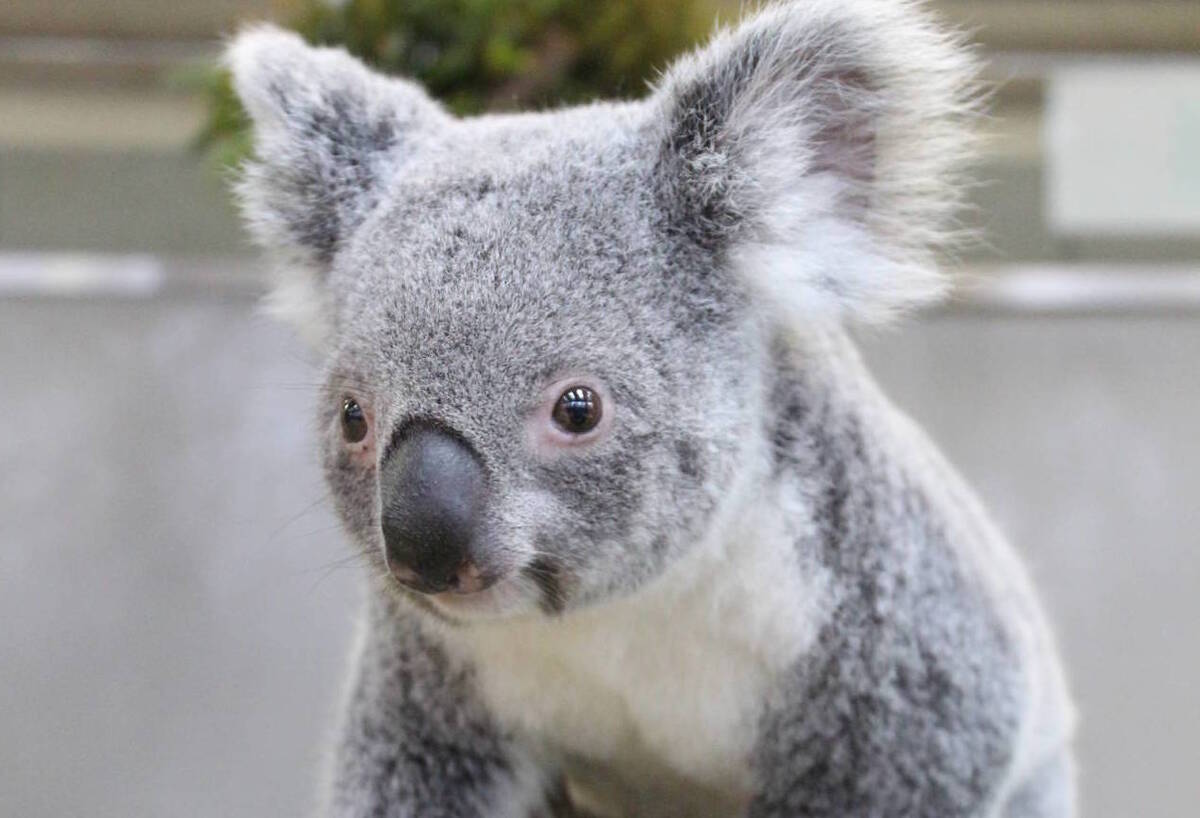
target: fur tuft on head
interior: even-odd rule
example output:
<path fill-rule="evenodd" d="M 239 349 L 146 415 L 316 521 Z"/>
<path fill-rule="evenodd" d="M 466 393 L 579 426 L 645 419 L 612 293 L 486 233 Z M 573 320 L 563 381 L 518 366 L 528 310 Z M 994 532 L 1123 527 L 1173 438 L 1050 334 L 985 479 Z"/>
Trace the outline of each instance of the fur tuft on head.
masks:
<path fill-rule="evenodd" d="M 933 260 L 933 251 L 947 242 L 963 191 L 960 173 L 972 145 L 976 65 L 960 43 L 910 0 L 809 0 L 771 5 L 735 29 L 722 31 L 706 46 L 675 64 L 659 83 L 655 97 L 665 124 L 657 194 L 674 230 L 726 256 L 770 303 L 793 313 L 823 312 L 873 322 L 940 296 L 944 286 Z"/>

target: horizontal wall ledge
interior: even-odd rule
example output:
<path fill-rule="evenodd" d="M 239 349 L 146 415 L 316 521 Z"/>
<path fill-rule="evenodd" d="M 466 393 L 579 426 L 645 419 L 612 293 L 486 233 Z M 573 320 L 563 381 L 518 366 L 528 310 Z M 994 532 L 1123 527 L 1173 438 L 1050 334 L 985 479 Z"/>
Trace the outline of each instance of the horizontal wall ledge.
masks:
<path fill-rule="evenodd" d="M 1040 0 L 936 0 L 931 4 L 949 20 L 971 33 L 972 39 L 994 50 L 1073 51 L 1171 51 L 1193 55 L 1200 49 L 1200 4 L 1193 0 L 1093 0 L 1070 2 L 1046 2 Z"/>
<path fill-rule="evenodd" d="M 264 265 L 245 257 L 186 256 L 178 257 L 139 253 L 118 254 L 30 251 L 0 252 L 0 298 L 11 299 L 31 298 L 108 299 L 209 298 L 227 300 L 253 300 L 265 292 L 268 279 Z"/>
<path fill-rule="evenodd" d="M 932 313 L 982 312 L 1014 315 L 1200 312 L 1200 265 L 1072 264 L 1047 263 L 970 267 L 952 273 L 956 285 L 952 297 Z M 0 252 L 0 298 L 141 299 L 172 298 L 197 299 L 254 300 L 266 291 L 269 276 L 265 264 L 245 257 L 161 256 L 150 254 L 111 254 L 39 252 Z"/>
<path fill-rule="evenodd" d="M 974 268 L 957 273 L 954 296 L 942 310 L 966 310 L 1013 314 L 1062 314 L 1157 313 L 1200 312 L 1200 265 L 1131 265 L 1046 263 Z"/>

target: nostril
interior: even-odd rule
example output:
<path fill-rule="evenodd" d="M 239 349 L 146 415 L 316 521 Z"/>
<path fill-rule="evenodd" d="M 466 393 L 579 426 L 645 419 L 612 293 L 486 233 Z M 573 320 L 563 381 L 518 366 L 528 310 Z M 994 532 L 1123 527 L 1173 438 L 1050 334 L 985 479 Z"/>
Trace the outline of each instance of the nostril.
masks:
<path fill-rule="evenodd" d="M 419 593 L 431 595 L 438 594 L 456 589 L 458 585 L 458 576 L 440 577 L 433 574 L 419 572 L 389 557 L 386 561 L 391 575 L 400 584 Z"/>
<path fill-rule="evenodd" d="M 386 562 L 388 570 L 393 577 L 402 584 L 415 588 L 422 585 L 421 577 L 413 570 L 405 565 L 400 563 L 390 556 L 386 556 Z"/>
<path fill-rule="evenodd" d="M 465 561 L 455 574 L 454 588 L 457 592 L 465 594 L 474 593 L 484 590 L 489 584 L 483 574 L 473 561 Z"/>

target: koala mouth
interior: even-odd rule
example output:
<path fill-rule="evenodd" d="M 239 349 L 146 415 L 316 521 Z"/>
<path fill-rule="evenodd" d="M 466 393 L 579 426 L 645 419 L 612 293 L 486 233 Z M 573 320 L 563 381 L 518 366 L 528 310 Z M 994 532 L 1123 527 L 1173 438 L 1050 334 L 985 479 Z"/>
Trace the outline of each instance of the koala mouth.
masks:
<path fill-rule="evenodd" d="M 538 606 L 532 604 L 530 595 L 513 576 L 506 576 L 481 591 L 466 593 L 449 590 L 434 594 L 421 594 L 409 591 L 409 596 L 415 599 L 419 606 L 451 624 L 465 624 L 475 621 L 494 621 L 537 612 Z"/>
<path fill-rule="evenodd" d="M 540 555 L 518 569 L 479 577 L 468 584 L 451 588 L 433 589 L 419 587 L 419 581 L 401 581 L 393 568 L 392 573 L 404 594 L 420 608 L 451 624 L 459 625 L 471 622 L 530 616 L 557 616 L 565 612 L 569 598 L 570 576 L 551 558 Z"/>
<path fill-rule="evenodd" d="M 429 575 L 421 573 L 389 557 L 388 562 L 389 573 L 402 586 L 412 592 L 430 597 L 450 599 L 480 594 L 491 588 L 502 578 L 502 574 L 484 574 L 473 561 L 467 558 L 451 573 L 444 579 L 432 579 Z"/>

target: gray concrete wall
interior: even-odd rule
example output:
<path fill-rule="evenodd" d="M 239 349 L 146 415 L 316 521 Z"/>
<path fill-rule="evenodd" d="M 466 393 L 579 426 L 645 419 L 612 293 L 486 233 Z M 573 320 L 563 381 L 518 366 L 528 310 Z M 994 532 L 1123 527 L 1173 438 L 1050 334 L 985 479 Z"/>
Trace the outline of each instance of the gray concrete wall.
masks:
<path fill-rule="evenodd" d="M 310 449 L 314 368 L 289 334 L 255 317 L 248 299 L 0 300 L 0 717 L 0 814 L 30 818 L 306 815 L 331 722 L 357 598 L 357 575 L 327 505 Z M 1192 317 L 1023 318 L 956 315 L 928 318 L 901 331 L 864 339 L 868 359 L 898 402 L 923 422 L 980 491 L 1029 561 L 1059 630 L 1083 716 L 1080 744 L 1085 814 L 1094 818 L 1191 818 L 1200 802 L 1194 745 L 1200 726 L 1200 643 L 1194 632 L 1200 617 L 1200 440 L 1194 421 L 1200 414 L 1200 324 Z"/>
<path fill-rule="evenodd" d="M 205 120 L 205 100 L 196 88 L 177 81 L 217 54 L 221 37 L 246 20 L 293 20 L 302 4 L 296 0 L 146 2 L 142 0 L 13 0 L 0 6 L 0 244 L 8 248 L 188 254 L 247 252 L 222 185 L 222 177 L 193 146 Z M 1193 55 L 1200 43 L 1200 4 L 1192 0 L 1076 0 L 1046 3 L 1041 0 L 938 0 L 934 4 L 950 21 L 971 31 L 987 62 L 985 81 L 996 90 L 983 158 L 974 174 L 983 184 L 970 195 L 978 215 L 970 219 L 984 240 L 961 251 L 965 261 L 1014 262 L 1037 259 L 1191 260 L 1200 255 L 1200 236 L 1148 240 L 1129 236 L 1067 241 L 1045 227 L 1041 114 L 1045 74 L 1057 60 L 1085 55 L 1135 59 Z M 731 12 L 741 4 L 728 0 Z"/>

